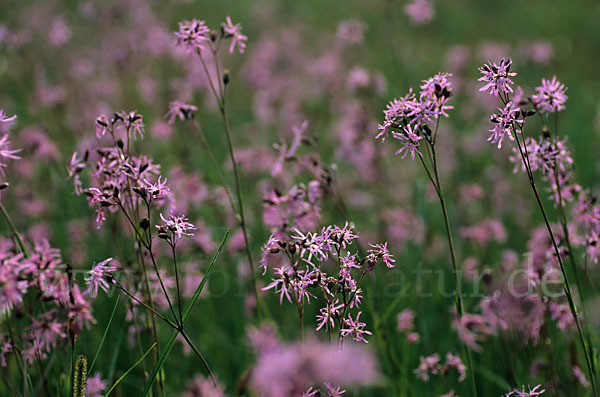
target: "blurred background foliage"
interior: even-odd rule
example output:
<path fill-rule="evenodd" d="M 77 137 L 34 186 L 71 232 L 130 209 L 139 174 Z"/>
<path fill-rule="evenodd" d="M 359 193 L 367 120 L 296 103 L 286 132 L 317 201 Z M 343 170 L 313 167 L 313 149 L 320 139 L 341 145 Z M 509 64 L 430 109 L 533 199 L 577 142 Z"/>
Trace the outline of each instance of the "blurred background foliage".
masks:
<path fill-rule="evenodd" d="M 556 75 L 568 88 L 567 110 L 560 114 L 560 128 L 572 149 L 576 163 L 576 181 L 596 191 L 600 163 L 597 156 L 600 142 L 600 79 L 598 53 L 600 46 L 600 1 L 507 1 L 475 0 L 435 1 L 435 16 L 428 25 L 414 25 L 403 11 L 404 1 L 379 0 L 315 1 L 150 1 L 0 0 L 0 108 L 19 117 L 14 133 L 14 146 L 27 143 L 21 132 L 28 128 L 40 129 L 56 147 L 56 153 L 38 159 L 36 150 L 23 150 L 23 160 L 10 166 L 5 178 L 12 186 L 1 195 L 21 231 L 46 235 L 76 269 L 87 270 L 94 263 L 114 255 L 124 264 L 135 260 L 131 236 L 120 231 L 115 222 L 95 231 L 93 211 L 82 197 L 75 196 L 65 169 L 72 153 L 94 137 L 94 120 L 100 113 L 136 109 L 143 115 L 148 136 L 136 148 L 154 159 L 167 172 L 178 166 L 210 185 L 219 184 L 191 125 L 178 123 L 169 139 L 161 139 L 152 131 L 162 126 L 169 101 L 180 99 L 200 106 L 196 117 L 220 163 L 227 167 L 227 150 L 219 116 L 206 91 L 196 84 L 186 90 L 189 65 L 167 50 L 175 41 L 165 42 L 180 20 L 199 18 L 215 29 L 229 14 L 249 38 L 247 54 L 226 57 L 226 67 L 231 71 L 230 112 L 236 148 L 269 147 L 290 134 L 280 123 L 257 123 L 254 105 L 256 90 L 242 75 L 259 41 L 271 38 L 285 45 L 285 31 L 296 32 L 300 42 L 289 45 L 303 50 L 302 57 L 318 58 L 332 52 L 339 22 L 356 19 L 366 25 L 364 41 L 345 50 L 339 74 L 358 66 L 381 73 L 386 82 L 386 89 L 369 97 L 371 117 L 379 121 L 386 103 L 441 70 L 461 75 L 450 119 L 442 127 L 449 165 L 442 182 L 447 188 L 455 230 L 486 215 L 495 213 L 508 230 L 506 242 L 481 249 L 459 241 L 460 258 L 475 254 L 486 265 L 495 266 L 506 247 L 524 254 L 531 227 L 541 223 L 522 174 L 512 178 L 513 208 L 497 208 L 493 196 L 499 182 L 496 173 L 511 174 L 508 152 L 485 144 L 466 149 L 470 142 L 486 140 L 490 107 L 479 105 L 476 67 L 488 61 L 489 55 L 512 56 L 517 83 L 529 92 L 542 80 Z M 387 236 L 377 205 L 353 205 L 364 198 L 391 206 L 402 203 L 426 224 L 422 245 L 411 242 L 402 247 L 389 246 L 397 260 L 397 269 L 376 272 L 366 289 L 366 319 L 379 333 L 370 345 L 377 350 L 385 380 L 359 395 L 438 395 L 448 390 L 443 384 L 421 382 L 412 375 L 419 355 L 460 351 L 460 343 L 449 322 L 452 299 L 440 293 L 437 272 L 426 274 L 421 287 L 413 271 L 420 266 L 427 270 L 449 269 L 445 247 L 436 237 L 444 232 L 437 202 L 425 200 L 429 183 L 416 165 L 393 156 L 387 147 L 381 157 L 387 180 L 379 184 L 352 180 L 358 167 L 335 155 L 341 139 L 333 132 L 342 117 L 329 102 L 347 95 L 343 86 L 303 98 L 301 114 L 309 121 L 309 131 L 319 136 L 319 150 L 325 164 L 336 163 L 340 194 L 348 203 L 348 217 L 367 240 Z M 247 339 L 248 326 L 258 323 L 245 309 L 246 286 L 238 268 L 243 259 L 237 252 L 224 253 L 209 284 L 208 292 L 193 311 L 190 333 L 231 395 L 255 360 Z M 544 379 L 529 377 L 529 365 L 544 349 L 539 346 L 516 347 L 509 336 L 486 342 L 484 354 L 474 354 L 481 396 L 498 395 L 519 384 L 540 384 Z M 96 368 L 108 380 L 117 377 L 142 354 L 128 342 L 123 299 Z M 268 171 L 243 177 L 255 260 L 269 235 L 269 228 L 261 222 L 262 202 L 261 181 L 269 178 Z M 184 356 L 179 343 L 165 365 L 167 395 L 178 395 L 189 378 L 203 370 L 193 356 Z M 116 297 L 101 295 L 93 304 L 97 325 L 82 334 L 76 351 L 89 357 L 95 353 Z M 279 334 L 285 341 L 299 338 L 296 311 L 291 305 L 279 305 L 275 294 L 265 295 Z M 395 330 L 395 315 L 407 306 L 415 310 L 423 344 L 411 347 Z M 221 208 L 210 205 L 195 207 L 190 219 L 202 219 L 217 243 L 229 226 Z M 466 208 L 457 208 L 458 185 L 477 182 L 490 199 Z M 124 380 L 118 395 L 136 395 L 145 381 L 143 371 L 135 371 Z M 323 204 L 323 224 L 344 222 L 332 199 Z M 533 61 L 528 45 L 542 41 L 551 49 L 547 61 Z M 63 21 L 67 32 L 63 43 L 51 43 L 56 18 Z M 188 258 L 205 266 L 214 252 L 191 251 Z M 451 51 L 461 45 L 457 63 L 464 63 L 464 70 L 454 72 Z M 64 371 L 60 355 L 52 365 L 52 373 L 59 378 Z M 72 227 L 84 237 L 75 256 Z M 459 395 L 468 395 L 468 386 L 456 384 L 450 383 Z M 452 275 L 443 273 L 445 290 L 451 291 Z M 417 288 L 434 293 L 431 298 L 419 298 Z M 476 299 L 467 299 L 467 311 L 475 311 Z M 366 138 L 376 135 L 376 128 L 363 131 Z M 318 308 L 310 307 L 307 319 L 314 318 Z M 165 327 L 160 334 L 164 341 L 170 331 Z M 568 348 L 566 342 L 556 353 L 557 357 Z M 296 65 L 301 69 L 314 64 L 307 62 Z M 0 394 L 7 394 L 0 379 Z"/>

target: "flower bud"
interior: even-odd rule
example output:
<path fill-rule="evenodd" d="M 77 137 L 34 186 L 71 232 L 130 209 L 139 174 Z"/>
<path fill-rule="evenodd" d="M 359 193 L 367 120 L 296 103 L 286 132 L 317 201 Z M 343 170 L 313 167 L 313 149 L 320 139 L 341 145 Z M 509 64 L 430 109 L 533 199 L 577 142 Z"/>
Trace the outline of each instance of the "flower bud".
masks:
<path fill-rule="evenodd" d="M 150 226 L 150 223 L 148 218 L 143 218 L 140 222 L 140 226 L 143 230 L 147 230 Z"/>

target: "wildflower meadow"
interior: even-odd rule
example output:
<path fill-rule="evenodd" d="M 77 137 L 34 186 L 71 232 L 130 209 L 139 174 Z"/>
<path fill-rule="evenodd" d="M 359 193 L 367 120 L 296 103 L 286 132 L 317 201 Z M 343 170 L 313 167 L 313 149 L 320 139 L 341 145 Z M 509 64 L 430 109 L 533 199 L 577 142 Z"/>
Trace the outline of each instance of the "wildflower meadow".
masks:
<path fill-rule="evenodd" d="M 159 397 L 462 396 L 600 396 L 600 183 L 600 66 L 600 3 L 596 1 L 385 0 L 305 1 L 0 0 L 0 396 L 154 396 Z"/>

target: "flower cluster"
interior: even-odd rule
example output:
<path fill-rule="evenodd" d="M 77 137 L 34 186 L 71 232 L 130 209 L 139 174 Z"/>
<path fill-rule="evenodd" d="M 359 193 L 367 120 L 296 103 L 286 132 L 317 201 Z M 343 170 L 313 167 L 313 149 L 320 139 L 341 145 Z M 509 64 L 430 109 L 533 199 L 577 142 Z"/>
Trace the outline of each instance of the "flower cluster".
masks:
<path fill-rule="evenodd" d="M 389 268 L 393 267 L 394 260 L 387 247 L 387 243 L 372 245 L 373 249 L 367 251 L 367 255 L 361 258 L 358 252 L 351 253 L 350 249 L 359 236 L 354 230 L 354 226 L 347 222 L 342 228 L 336 225 L 324 227 L 319 233 L 296 231 L 290 240 L 282 240 L 272 235 L 263 249 L 263 257 L 261 265 L 265 273 L 269 262 L 280 261 L 283 256 L 287 257 L 288 262 L 275 269 L 276 277 L 264 290 L 274 289 L 280 296 L 280 303 L 285 298 L 291 303 L 303 305 L 316 298 L 315 293 L 320 292 L 325 301 L 317 318 L 316 330 L 326 329 L 329 334 L 334 331 L 337 323 L 340 338 L 352 337 L 356 341 L 367 342 L 366 337 L 372 333 L 365 329 L 366 324 L 360 320 L 360 311 L 353 317 L 349 309 L 358 310 L 362 298 L 360 286 L 367 274 L 371 274 L 377 263 L 383 263 Z M 327 262 L 336 262 L 336 273 L 327 273 Z"/>
<path fill-rule="evenodd" d="M 252 372 L 251 384 L 263 396 L 269 397 L 284 396 L 341 396 L 344 392 L 340 386 L 357 386 L 369 384 L 375 381 L 378 375 L 374 358 L 368 350 L 356 344 L 349 344 L 341 348 L 329 343 L 320 342 L 312 338 L 304 343 L 296 343 L 289 345 L 282 345 L 275 337 L 270 327 L 253 331 L 250 337 L 257 352 L 258 359 L 255 367 Z M 322 393 L 319 389 L 319 385 L 324 385 L 328 392 Z"/>
<path fill-rule="evenodd" d="M 461 382 L 466 378 L 466 368 L 459 357 L 451 353 L 447 353 L 446 358 L 446 363 L 441 366 L 440 357 L 437 353 L 426 357 L 421 356 L 419 366 L 413 371 L 416 376 L 424 382 L 428 382 L 430 379 L 430 375 L 444 375 L 448 374 L 450 370 L 455 369 L 458 373 L 458 381 Z"/>
<path fill-rule="evenodd" d="M 536 88 L 536 93 L 531 98 L 536 108 L 543 114 L 555 113 L 565 109 L 565 103 L 568 97 L 565 95 L 566 89 L 565 85 L 559 82 L 555 75 L 551 80 L 542 79 L 542 85 Z"/>
<path fill-rule="evenodd" d="M 512 141 L 516 140 L 512 133 L 519 133 L 523 123 L 523 120 L 518 119 L 520 113 L 520 109 L 514 107 L 512 102 L 509 101 L 504 108 L 500 109 L 500 113 L 491 115 L 490 120 L 495 126 L 490 130 L 491 134 L 487 140 L 494 144 L 498 142 L 498 148 L 501 148 L 502 142 L 504 138 L 508 137 Z"/>
<path fill-rule="evenodd" d="M 36 241 L 33 246 L 27 249 L 27 254 L 21 252 L 12 241 L 0 239 L 0 311 L 22 318 L 24 314 L 30 320 L 19 339 L 10 338 L 5 334 L 0 334 L 0 366 L 6 366 L 6 357 L 17 349 L 29 363 L 46 358 L 67 335 L 73 337 L 79 335 L 83 329 L 96 322 L 91 313 L 90 298 L 94 298 L 89 291 L 81 291 L 78 285 L 71 282 L 70 272 L 63 260 L 59 250 L 51 247 L 47 241 Z M 43 307 L 38 305 L 26 305 L 27 298 L 37 297 L 45 302 Z M 12 345 L 17 342 L 17 346 Z"/>
<path fill-rule="evenodd" d="M 381 138 L 383 142 L 389 136 L 399 141 L 401 147 L 395 154 L 402 154 L 403 159 L 408 153 L 414 161 L 415 155 L 423 156 L 418 149 L 420 142 L 424 137 L 431 141 L 432 131 L 441 116 L 448 117 L 447 110 L 454 108 L 446 103 L 453 94 L 452 85 L 448 78 L 452 75 L 448 73 L 439 73 L 431 78 L 424 80 L 418 98 L 411 88 L 406 96 L 392 100 L 384 111 L 384 122 L 378 126 L 380 131 L 375 138 Z"/>
<path fill-rule="evenodd" d="M 195 19 L 191 21 L 183 21 L 179 23 L 179 29 L 175 34 L 177 41 L 177 45 L 184 47 L 187 53 L 193 53 L 197 52 L 201 53 L 207 49 L 207 47 L 213 49 L 212 43 L 217 37 L 217 33 L 211 31 L 203 20 Z M 242 32 L 241 24 L 234 24 L 228 15 L 225 21 L 221 26 L 221 39 L 231 39 L 229 50 L 232 54 L 237 46 L 239 53 L 245 53 L 247 38 Z"/>
<path fill-rule="evenodd" d="M 527 386 L 528 390 L 526 392 L 525 387 L 525 385 L 522 386 L 520 390 L 516 388 L 512 391 L 506 394 L 506 397 L 512 396 L 517 397 L 532 397 L 539 396 L 545 393 L 545 389 L 540 389 L 542 388 L 541 384 L 539 384 L 533 388 L 529 386 Z"/>
<path fill-rule="evenodd" d="M 302 231 L 311 230 L 318 226 L 320 218 L 320 206 L 322 195 L 320 182 L 316 181 L 311 181 L 306 185 L 302 184 L 294 185 L 285 195 L 277 190 L 273 190 L 267 193 L 263 200 L 263 219 L 265 224 L 270 227 L 274 234 L 281 237 L 292 232 L 294 227 Z"/>
<path fill-rule="evenodd" d="M 84 193 L 87 197 L 89 204 L 96 209 L 96 220 L 99 228 L 106 218 L 106 211 L 114 213 L 120 210 L 136 211 L 141 202 L 148 203 L 153 200 L 163 199 L 168 193 L 168 188 L 165 181 L 159 176 L 160 166 L 152 163 L 152 159 L 145 156 L 135 156 L 130 154 L 129 135 L 143 137 L 143 131 L 142 116 L 134 112 L 121 112 L 115 114 L 113 118 L 109 121 L 106 116 L 99 116 L 96 122 L 96 134 L 99 140 L 108 133 L 111 137 L 112 146 L 99 145 L 94 156 L 87 151 L 82 159 L 76 151 L 73 155 L 68 170 L 69 176 L 73 179 L 76 194 Z M 88 167 L 90 171 L 90 186 L 84 189 L 80 175 Z M 120 133 L 124 131 L 125 144 Z"/>
<path fill-rule="evenodd" d="M 484 75 L 477 80 L 484 82 L 484 86 L 480 88 L 480 91 L 486 92 L 497 97 L 508 94 L 513 92 L 512 84 L 514 84 L 511 78 L 518 74 L 510 71 L 512 63 L 512 60 L 503 58 L 499 64 L 492 62 L 484 65 L 478 69 L 482 74 Z"/>
<path fill-rule="evenodd" d="M 8 134 L 10 130 L 14 124 L 17 117 L 16 115 L 9 117 L 5 115 L 4 111 L 0 109 L 0 134 L 3 134 L 0 138 L 0 173 L 4 176 L 4 168 L 8 165 L 3 162 L 9 159 L 20 159 L 20 157 L 16 154 L 20 152 L 20 149 L 11 149 L 10 146 L 9 136 Z"/>

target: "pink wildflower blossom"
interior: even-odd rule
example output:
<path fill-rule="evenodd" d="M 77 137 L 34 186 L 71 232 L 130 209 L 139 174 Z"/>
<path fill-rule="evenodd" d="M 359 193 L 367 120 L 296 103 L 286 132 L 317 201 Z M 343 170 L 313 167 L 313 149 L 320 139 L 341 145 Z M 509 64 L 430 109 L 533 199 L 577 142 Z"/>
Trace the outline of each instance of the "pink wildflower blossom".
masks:
<path fill-rule="evenodd" d="M 230 17 L 227 15 L 225 23 L 222 24 L 222 28 L 225 38 L 231 38 L 231 43 L 229 49 L 229 53 L 233 53 L 237 45 L 239 53 L 244 53 L 246 47 L 247 37 L 241 33 L 242 29 L 241 24 L 233 24 Z"/>
<path fill-rule="evenodd" d="M 501 94 L 506 94 L 514 92 L 511 86 L 513 82 L 510 78 L 518 74 L 510 71 L 512 60 L 503 58 L 499 64 L 491 62 L 482 66 L 478 70 L 484 75 L 477 80 L 486 83 L 479 91 L 489 92 L 491 95 L 498 96 Z"/>
<path fill-rule="evenodd" d="M 536 88 L 536 93 L 532 97 L 533 102 L 540 112 L 547 115 L 550 113 L 558 112 L 565 109 L 565 103 L 568 97 L 565 95 L 566 89 L 565 85 L 561 83 L 557 79 L 555 75 L 551 80 L 542 79 L 542 85 L 537 87 Z"/>

